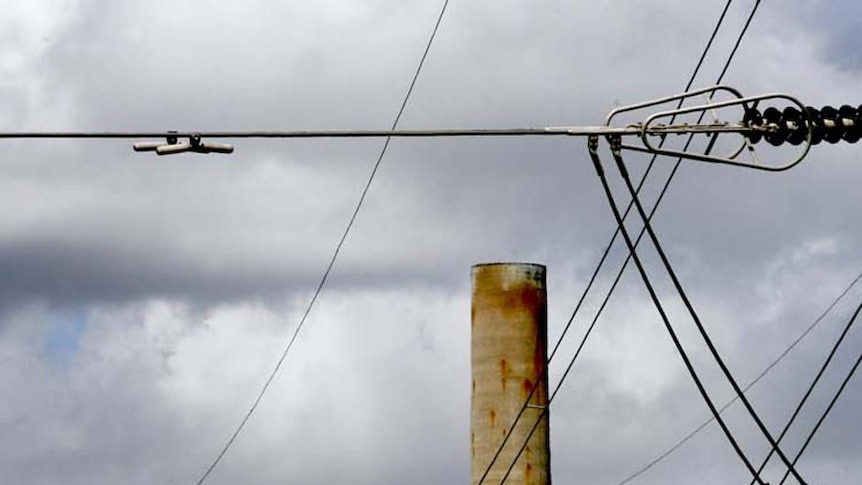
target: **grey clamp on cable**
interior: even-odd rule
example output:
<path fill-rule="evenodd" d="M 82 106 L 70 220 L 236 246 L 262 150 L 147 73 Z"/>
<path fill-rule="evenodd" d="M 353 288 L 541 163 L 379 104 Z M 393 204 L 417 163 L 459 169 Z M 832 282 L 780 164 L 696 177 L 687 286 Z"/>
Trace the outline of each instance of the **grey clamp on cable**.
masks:
<path fill-rule="evenodd" d="M 178 136 L 170 134 L 176 132 L 170 132 L 166 139 L 166 143 L 158 142 L 139 142 L 133 144 L 133 149 L 138 152 L 154 151 L 159 155 L 166 155 L 189 152 L 204 154 L 215 153 L 231 154 L 234 150 L 233 145 L 220 143 L 204 142 L 199 134 L 192 134 L 188 136 L 188 142 L 179 142 Z"/>

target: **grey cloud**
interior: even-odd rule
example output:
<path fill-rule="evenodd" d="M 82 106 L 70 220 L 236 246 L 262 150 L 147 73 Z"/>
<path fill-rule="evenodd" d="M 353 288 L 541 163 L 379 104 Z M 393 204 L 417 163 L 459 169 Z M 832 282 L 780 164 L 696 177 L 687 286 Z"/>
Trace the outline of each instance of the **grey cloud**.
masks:
<path fill-rule="evenodd" d="M 403 88 L 400 82 L 415 64 L 415 52 L 427 36 L 407 20 L 421 12 L 397 11 L 405 17 L 366 19 L 357 9 L 336 15 L 327 7 L 271 12 L 269 16 L 249 15 L 248 22 L 234 22 L 238 7 L 230 3 L 198 12 L 188 4 L 175 9 L 157 5 L 127 7 L 91 2 L 45 55 L 50 86 L 72 97 L 79 108 L 67 123 L 128 128 L 175 127 L 223 128 L 254 126 L 260 128 L 386 126 Z M 417 261 L 445 256 L 466 268 L 482 252 L 497 260 L 532 254 L 536 238 L 579 244 L 595 224 L 607 224 L 607 215 L 580 142 L 533 141 L 425 143 L 399 141 L 395 143 L 350 247 L 370 241 L 356 250 L 357 259 L 371 250 L 422 269 Z M 575 42 L 587 42 L 584 20 L 568 26 L 568 9 L 542 8 L 523 12 L 516 3 L 499 5 L 478 29 L 473 15 L 451 13 L 405 119 L 407 126 L 596 123 L 610 101 L 579 95 L 571 81 L 583 89 L 620 82 L 619 91 L 642 65 L 626 39 L 605 31 L 598 32 L 609 49 L 618 49 L 613 65 L 628 72 L 607 76 L 607 59 L 601 51 L 588 50 L 586 59 L 571 62 L 564 34 L 574 35 Z M 192 251 L 157 244 L 158 257 L 147 258 L 154 273 L 172 274 L 180 260 L 185 278 L 206 293 L 213 276 L 204 269 L 213 265 L 197 253 L 220 250 L 232 238 L 238 246 L 222 255 L 270 261 L 284 254 L 262 241 L 236 240 L 236 220 L 224 219 L 221 190 L 235 191 L 228 185 L 262 157 L 295 160 L 305 166 L 332 165 L 334 157 L 343 161 L 334 170 L 350 175 L 338 189 L 342 219 L 357 194 L 365 167 L 345 168 L 349 162 L 372 160 L 378 143 L 254 144 L 246 141 L 239 146 L 242 167 L 212 169 L 212 163 L 191 164 L 181 157 L 166 163 L 126 154 L 107 172 L 103 163 L 87 161 L 93 173 L 62 172 L 86 191 L 119 184 L 125 193 L 104 195 L 136 220 L 121 231 L 141 231 L 153 238 L 175 240 L 177 230 L 196 242 Z M 598 21 L 638 28 L 635 36 L 649 36 L 638 15 L 624 7 L 597 8 Z M 308 188 L 287 183 L 287 191 L 269 194 L 269 206 L 248 208 L 245 216 L 295 204 Z M 341 223 L 333 222 L 329 236 L 306 240 L 322 261 Z M 668 52 L 649 61 L 677 65 L 674 56 L 689 58 L 660 38 L 655 50 Z M 384 220 L 374 198 L 384 198 L 396 191 L 386 204 L 414 209 L 391 212 Z M 399 247 L 400 239 L 437 242 L 423 257 L 415 243 Z M 96 214 L 94 223 L 117 231 L 116 215 Z M 297 21 L 296 29 L 283 29 L 266 20 L 282 15 Z M 69 157 L 79 161 L 100 157 L 102 144 Z M 259 264 L 260 284 L 250 291 L 265 291 L 272 279 Z M 154 199 L 125 206 L 129 192 Z M 212 202 L 211 208 L 194 202 L 195 214 L 182 213 L 189 200 Z M 103 280 L 111 286 L 148 288 L 133 282 Z M 263 224 L 297 225 L 286 215 Z M 268 176 L 291 178 L 291 170 L 286 168 Z M 417 46 L 390 40 L 409 36 Z M 675 12 L 659 8 L 650 15 L 671 15 Z M 382 240 L 365 230 L 377 231 L 391 236 Z M 218 189 L 207 186 L 221 173 Z M 453 257 L 466 244 L 475 249 Z M 656 67 L 653 84 L 664 81 Z M 256 40 L 239 42 L 254 30 Z M 493 49 L 501 41 L 510 49 Z M 240 198 L 256 190 L 248 186 Z M 375 55 L 344 55 L 356 51 Z"/>
<path fill-rule="evenodd" d="M 809 25 L 809 28 L 817 32 L 823 37 L 823 41 L 819 46 L 819 51 L 823 58 L 839 68 L 856 72 L 862 67 L 862 56 L 858 48 L 858 32 L 862 25 L 860 18 L 862 11 L 858 3 L 850 1 L 838 1 L 836 2 L 813 2 L 804 6 L 799 16 Z"/>
<path fill-rule="evenodd" d="M 186 482 L 193 481 L 241 416 L 296 320 L 351 211 L 381 142 L 240 141 L 232 157 L 153 157 L 131 153 L 126 142 L 4 142 L 0 172 L 0 298 L 5 322 L 0 326 L 1 384 L 15 395 L 2 405 L 4 469 L 20 483 Z M 212 483 L 341 482 L 384 483 L 460 481 L 468 477 L 466 276 L 471 263 L 515 259 L 548 263 L 552 280 L 552 334 L 556 335 L 614 226 L 581 140 L 395 140 L 323 298 L 272 392 L 215 475 Z M 0 101 L 28 113 L 3 118 L 4 128 L 159 129 L 381 128 L 390 123 L 430 29 L 437 1 L 275 5 L 271 2 L 84 2 L 55 22 L 47 46 L 27 50 L 28 66 L 0 89 Z M 680 91 L 721 6 L 690 2 L 535 4 L 507 1 L 487 5 L 453 2 L 405 116 L 403 127 L 597 124 L 612 106 Z M 855 149 L 818 146 L 801 166 L 780 177 L 686 163 L 656 218 L 656 228 L 735 373 L 750 379 L 859 270 Z M 587 353 L 557 403 L 552 420 L 555 480 L 615 483 L 707 416 L 631 269 Z M 727 80 L 749 92 L 787 90 L 814 104 L 856 94 L 855 73 L 837 73 L 813 50 L 788 51 L 778 42 L 836 41 L 840 38 L 765 2 Z M 642 478 L 642 484 L 687 479 L 709 484 L 746 479 L 745 472 L 715 427 Z M 858 478 L 857 391 L 851 390 L 805 461 L 811 479 Z M 755 401 L 772 427 L 777 425 L 829 344 L 829 331 L 813 338 L 754 392 Z M 68 369 L 49 369 L 43 347 L 59 308 L 85 312 L 86 325 Z M 716 395 L 730 397 L 675 302 L 671 311 Z M 747 8 L 735 7 L 698 84 L 714 75 Z M 752 451 L 766 449 L 737 407 L 729 417 Z M 664 298 L 674 300 L 648 243 L 643 254 Z M 641 172 L 647 160 L 631 156 L 633 172 Z M 647 200 L 659 191 L 656 179 L 644 188 Z M 656 173 L 668 174 L 669 162 L 661 159 Z M 44 313 L 23 310 L 42 301 Z M 610 256 L 619 265 L 619 247 Z"/>

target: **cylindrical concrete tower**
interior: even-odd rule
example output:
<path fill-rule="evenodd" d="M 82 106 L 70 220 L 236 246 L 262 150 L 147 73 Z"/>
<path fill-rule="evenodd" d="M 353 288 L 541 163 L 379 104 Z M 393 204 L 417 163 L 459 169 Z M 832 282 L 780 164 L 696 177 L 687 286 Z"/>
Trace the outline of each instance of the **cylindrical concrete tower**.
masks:
<path fill-rule="evenodd" d="M 477 484 L 491 461 L 526 399 L 533 390 L 531 401 L 482 485 L 498 485 L 545 407 L 548 399 L 547 358 L 547 314 L 546 269 L 543 265 L 515 263 L 479 264 L 472 268 L 472 373 L 471 428 L 472 484 Z M 550 485 L 549 421 L 546 413 L 505 483 L 511 485 Z"/>

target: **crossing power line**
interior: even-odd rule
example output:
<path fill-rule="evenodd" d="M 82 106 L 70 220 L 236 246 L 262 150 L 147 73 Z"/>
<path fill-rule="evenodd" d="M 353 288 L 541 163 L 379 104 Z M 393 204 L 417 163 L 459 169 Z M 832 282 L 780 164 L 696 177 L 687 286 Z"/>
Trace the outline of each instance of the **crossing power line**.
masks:
<path fill-rule="evenodd" d="M 550 405 L 578 358 L 623 274 L 632 255 L 629 253 L 614 279 L 600 306 L 578 345 L 558 384 L 550 397 L 548 405 Z M 552 361 L 583 304 L 606 260 L 620 232 L 618 226 L 612 235 L 573 310 L 550 355 L 548 362 Z M 734 0 L 727 0 L 717 20 L 714 28 L 686 84 L 685 91 L 691 89 Z M 489 463 L 479 483 L 481 485 L 505 446 L 517 424 L 522 417 L 532 397 L 532 392 L 526 399 L 503 441 L 499 446 L 491 463 Z M 760 2 L 758 1 L 754 6 L 725 64 L 719 77 L 719 82 L 728 68 L 744 36 Z M 636 191 L 639 193 L 655 165 L 658 155 L 654 153 L 638 184 Z M 526 446 L 530 433 L 518 453 L 512 461 L 504 478 L 508 476 Z M 633 206 L 633 200 L 628 205 L 622 217 L 625 221 Z M 544 410 L 536 420 L 533 429 L 539 424 L 548 410 Z M 635 248 L 639 243 L 644 233 L 643 229 L 636 240 Z M 680 99 L 676 108 L 682 108 L 684 99 Z M 653 213 L 657 208 L 661 199 L 660 197 L 652 209 Z M 665 184 L 663 194 L 670 182 L 670 178 Z M 674 123 L 674 116 L 669 123 Z"/>
<path fill-rule="evenodd" d="M 642 279 L 650 297 L 678 353 L 683 361 L 688 372 L 716 421 L 721 428 L 726 438 L 740 459 L 759 485 L 766 485 L 758 475 L 753 466 L 719 413 L 693 366 L 691 361 L 683 347 L 652 285 L 624 223 L 611 190 L 600 159 L 597 152 L 598 146 L 598 138 L 592 138 L 590 146 L 590 153 L 598 176 L 615 220 L 619 228 L 634 263 Z"/>
<path fill-rule="evenodd" d="M 862 278 L 861 271 L 850 283 L 824 310 L 821 314 L 751 381 L 743 389 L 743 393 L 747 392 L 767 375 L 782 361 L 789 355 L 791 351 L 811 333 Z M 675 452 L 714 421 L 714 417 L 709 417 L 664 451 L 644 465 L 618 482 L 617 485 L 625 485 L 649 470 Z M 734 396 L 719 409 L 720 415 L 739 399 Z"/>
<path fill-rule="evenodd" d="M 862 354 L 861 352 L 853 366 L 847 374 L 836 392 L 833 396 L 828 405 L 807 437 L 802 446 L 795 456 L 792 462 L 795 465 L 807 449 L 819 429 L 833 408 L 835 404 L 845 390 L 848 383 L 855 373 L 862 361 Z M 778 485 L 783 485 L 789 476 L 789 471 L 787 471 Z"/>
<path fill-rule="evenodd" d="M 830 351 L 815 377 L 800 400 L 778 437 L 776 441 L 779 445 L 784 438 L 796 419 L 825 372 L 849 331 L 855 322 L 859 313 L 862 308 L 862 303 L 859 304 Z M 763 461 L 758 470 L 758 474 L 765 468 L 774 453 L 775 449 L 771 449 Z M 795 457 L 791 464 L 795 465 L 798 457 Z"/>
<path fill-rule="evenodd" d="M 675 289 L 695 324 L 698 331 L 710 353 L 741 402 L 756 425 L 780 459 L 790 470 L 793 475 L 803 485 L 807 484 L 796 470 L 788 457 L 778 445 L 777 441 L 766 427 L 759 415 L 743 392 L 718 351 L 713 342 L 688 296 L 665 252 L 636 193 L 620 150 L 614 146 L 619 140 L 612 140 L 612 153 L 623 181 L 631 196 L 649 237 L 661 260 L 666 272 L 671 279 Z M 754 477 L 759 483 L 760 477 L 755 472 Z M 642 275 L 646 284 L 647 275 L 643 271 Z"/>

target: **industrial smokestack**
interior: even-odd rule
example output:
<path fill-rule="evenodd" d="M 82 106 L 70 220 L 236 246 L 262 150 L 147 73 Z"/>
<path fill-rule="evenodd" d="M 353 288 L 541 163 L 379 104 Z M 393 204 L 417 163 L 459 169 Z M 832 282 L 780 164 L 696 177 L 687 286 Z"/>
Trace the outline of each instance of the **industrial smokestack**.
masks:
<path fill-rule="evenodd" d="M 479 264 L 472 268 L 472 345 L 471 352 L 472 374 L 471 425 L 472 484 L 477 485 L 494 457 L 528 396 L 532 393 L 529 405 L 482 483 L 489 485 L 499 485 L 548 401 L 547 356 L 547 312 L 546 269 L 543 265 L 516 263 Z M 546 412 L 506 481 L 510 485 L 550 485 L 549 417 Z"/>

